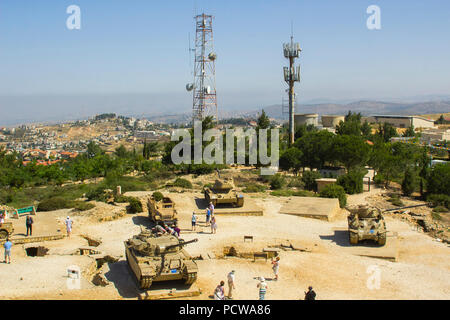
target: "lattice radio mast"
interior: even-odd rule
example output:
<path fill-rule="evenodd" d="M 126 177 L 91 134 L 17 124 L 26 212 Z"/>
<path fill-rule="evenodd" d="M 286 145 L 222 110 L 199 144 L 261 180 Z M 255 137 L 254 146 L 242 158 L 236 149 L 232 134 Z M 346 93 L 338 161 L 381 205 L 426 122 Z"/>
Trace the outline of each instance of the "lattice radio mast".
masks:
<path fill-rule="evenodd" d="M 216 93 L 215 74 L 215 61 L 218 55 L 214 52 L 213 39 L 213 33 L 212 24 L 213 16 L 204 14 L 194 16 L 196 26 L 195 49 L 191 50 L 195 52 L 194 63 L 194 82 L 186 85 L 186 89 L 193 92 L 193 121 L 198 120 L 202 120 L 208 116 L 212 116 L 217 123 L 218 119 L 218 110 Z"/>

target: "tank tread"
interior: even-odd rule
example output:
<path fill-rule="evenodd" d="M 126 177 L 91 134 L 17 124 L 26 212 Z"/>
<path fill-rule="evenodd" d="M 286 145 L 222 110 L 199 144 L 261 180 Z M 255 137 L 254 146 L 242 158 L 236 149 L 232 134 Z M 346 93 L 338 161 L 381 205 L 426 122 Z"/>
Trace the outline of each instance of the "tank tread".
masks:
<path fill-rule="evenodd" d="M 188 284 L 189 285 L 195 282 L 197 278 L 197 273 L 195 272 L 193 273 L 188 273 L 186 277 L 185 284 Z"/>
<path fill-rule="evenodd" d="M 151 287 L 153 278 L 149 276 L 142 276 L 140 281 L 140 285 L 141 289 L 149 289 Z"/>

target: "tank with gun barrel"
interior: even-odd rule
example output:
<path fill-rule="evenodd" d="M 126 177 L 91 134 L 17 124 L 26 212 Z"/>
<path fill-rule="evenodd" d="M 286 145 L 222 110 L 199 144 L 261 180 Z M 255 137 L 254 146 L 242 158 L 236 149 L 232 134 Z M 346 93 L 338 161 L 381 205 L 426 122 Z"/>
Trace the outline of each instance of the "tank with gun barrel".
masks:
<path fill-rule="evenodd" d="M 198 241 L 198 239 L 194 239 L 189 241 L 185 241 L 172 235 L 166 234 L 156 237 L 149 231 L 145 231 L 124 242 L 126 258 L 132 272 L 135 276 L 141 289 L 149 289 L 153 282 L 179 280 L 184 280 L 184 283 L 188 285 L 194 283 L 197 278 L 198 267 L 194 260 L 186 251 L 183 247 L 188 244 Z"/>
<path fill-rule="evenodd" d="M 14 231 L 13 224 L 10 222 L 5 222 L 1 224 L 0 225 L 0 240 L 6 239 L 7 238 L 11 235 L 12 235 Z"/>
<path fill-rule="evenodd" d="M 211 202 L 215 207 L 219 204 L 232 204 L 233 206 L 240 207 L 244 206 L 244 196 L 238 193 L 235 188 L 233 178 L 221 178 L 219 172 L 218 174 L 219 178 L 215 180 L 214 184 L 211 188 L 205 187 L 204 189 L 205 200 L 209 203 Z"/>
<path fill-rule="evenodd" d="M 419 205 L 408 206 L 391 209 L 383 210 L 365 205 L 354 206 L 345 208 L 351 213 L 348 216 L 348 227 L 350 244 L 355 245 L 364 240 L 374 240 L 381 246 L 386 245 L 386 232 L 387 234 L 386 224 L 383 216 L 383 212 L 395 211 L 401 209 L 418 207 L 428 205 L 426 204 Z"/>

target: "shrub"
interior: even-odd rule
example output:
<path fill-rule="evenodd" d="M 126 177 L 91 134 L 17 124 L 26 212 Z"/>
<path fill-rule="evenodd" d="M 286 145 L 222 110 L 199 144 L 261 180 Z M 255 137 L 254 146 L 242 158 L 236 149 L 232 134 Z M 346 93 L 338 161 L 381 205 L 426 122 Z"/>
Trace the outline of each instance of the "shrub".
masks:
<path fill-rule="evenodd" d="M 94 200 L 103 202 L 107 202 L 108 201 L 108 197 L 106 193 L 104 191 L 104 187 L 97 187 L 97 188 L 90 191 L 86 193 L 86 198 L 91 201 Z"/>
<path fill-rule="evenodd" d="M 267 187 L 263 185 L 259 184 L 248 184 L 250 185 L 246 185 L 246 186 L 242 191 L 242 192 L 247 193 L 255 193 L 262 192 L 266 191 Z"/>
<path fill-rule="evenodd" d="M 446 207 L 442 206 L 438 206 L 434 208 L 433 207 L 433 212 L 438 213 L 448 212 L 448 209 Z"/>
<path fill-rule="evenodd" d="M 440 206 L 446 207 L 448 209 L 450 209 L 450 196 L 443 194 L 432 194 L 427 197 L 427 201 L 433 203 L 431 204 L 435 207 Z"/>
<path fill-rule="evenodd" d="M 279 174 L 275 174 L 277 175 L 273 175 L 270 180 L 270 186 L 272 190 L 277 190 L 282 188 L 285 184 L 285 178 Z"/>
<path fill-rule="evenodd" d="M 340 207 L 342 208 L 346 206 L 347 200 L 347 196 L 343 187 L 335 184 L 331 184 L 327 185 L 322 189 L 320 193 L 320 197 L 329 198 L 338 198 Z"/>
<path fill-rule="evenodd" d="M 152 195 L 155 201 L 159 201 L 163 200 L 164 197 L 162 193 L 158 191 L 157 191 L 152 194 L 154 195 Z"/>
<path fill-rule="evenodd" d="M 394 205 L 397 206 L 404 206 L 404 204 L 401 199 L 397 196 L 398 197 L 392 197 L 389 199 L 387 200 L 390 202 Z"/>
<path fill-rule="evenodd" d="M 94 204 L 82 201 L 72 201 L 72 205 L 75 210 L 80 211 L 86 211 L 91 209 L 95 207 L 95 205 Z"/>
<path fill-rule="evenodd" d="M 134 197 L 128 197 L 129 204 L 127 207 L 127 212 L 130 213 L 135 213 L 142 212 L 143 210 L 142 204 L 140 200 Z"/>
<path fill-rule="evenodd" d="M 347 194 L 351 194 L 362 193 L 363 191 L 363 178 L 365 174 L 366 173 L 362 170 L 351 170 L 346 174 L 339 177 L 338 176 L 337 183 L 338 185 L 342 186 Z"/>
<path fill-rule="evenodd" d="M 129 202 L 129 197 L 122 195 L 115 195 L 114 198 L 114 202 L 117 203 L 124 203 Z"/>
<path fill-rule="evenodd" d="M 316 196 L 315 193 L 311 192 L 312 191 L 302 190 L 296 191 L 294 190 L 284 189 L 282 190 L 276 190 L 271 192 L 271 195 L 274 196 L 280 196 L 289 197 L 293 196 L 304 197 L 314 197 Z"/>
<path fill-rule="evenodd" d="M 45 199 L 39 202 L 37 209 L 37 211 L 50 211 L 69 208 L 71 207 L 71 202 L 73 202 L 62 197 L 53 197 L 51 198 Z"/>
<path fill-rule="evenodd" d="M 185 188 L 188 189 L 192 189 L 193 187 L 191 182 L 183 178 L 177 178 L 174 183 L 173 185 L 177 187 Z"/>
<path fill-rule="evenodd" d="M 431 194 L 445 194 L 450 196 L 450 163 L 445 164 L 436 164 L 431 170 L 428 178 L 427 179 L 427 192 Z"/>
<path fill-rule="evenodd" d="M 402 191 L 404 195 L 409 196 L 416 190 L 418 183 L 417 175 L 410 169 L 405 170 L 405 175 L 401 185 Z"/>
<path fill-rule="evenodd" d="M 293 177 L 295 178 L 290 179 L 288 185 L 286 185 L 290 188 L 298 188 L 303 189 L 305 187 L 305 183 L 299 178 L 297 177 Z"/>
<path fill-rule="evenodd" d="M 373 181 L 377 186 L 379 186 L 384 185 L 385 181 L 385 179 L 383 175 L 379 173 L 378 174 L 374 176 Z"/>
<path fill-rule="evenodd" d="M 313 191 L 317 191 L 317 184 L 315 180 L 321 178 L 321 176 L 319 172 L 317 171 L 306 171 L 304 172 L 303 173 L 301 179 L 303 181 L 305 189 Z"/>

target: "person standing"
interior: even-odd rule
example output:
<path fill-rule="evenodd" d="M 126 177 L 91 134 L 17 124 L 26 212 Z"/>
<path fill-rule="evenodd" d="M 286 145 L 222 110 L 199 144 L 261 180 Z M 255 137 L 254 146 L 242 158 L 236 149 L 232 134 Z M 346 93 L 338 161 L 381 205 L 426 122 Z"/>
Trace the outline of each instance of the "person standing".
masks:
<path fill-rule="evenodd" d="M 311 285 L 310 287 L 309 285 L 308 292 L 305 292 L 305 296 L 304 300 L 315 300 L 316 294 L 313 289 Z"/>
<path fill-rule="evenodd" d="M 32 217 L 28 215 L 26 218 L 26 226 L 27 232 L 26 236 L 30 235 L 31 237 L 32 235 L 32 226 L 34 222 Z"/>
<path fill-rule="evenodd" d="M 65 221 L 66 229 L 68 237 L 70 237 L 72 230 L 73 222 L 68 215 Z"/>
<path fill-rule="evenodd" d="M 12 244 L 8 237 L 4 245 L 4 251 L 5 249 L 4 255 L 5 259 L 4 262 L 10 264 L 11 260 L 11 250 Z"/>
<path fill-rule="evenodd" d="M 224 300 L 225 296 L 224 295 L 224 281 L 221 281 L 219 285 L 216 288 L 214 292 L 214 299 L 217 300 Z"/>
<path fill-rule="evenodd" d="M 276 259 L 272 261 L 273 267 L 272 267 L 275 277 L 274 281 L 275 279 L 277 282 L 278 278 L 279 264 L 280 257 L 276 257 Z"/>
<path fill-rule="evenodd" d="M 195 231 L 196 227 L 197 218 L 195 214 L 195 212 L 193 212 L 192 215 L 192 220 L 191 218 L 192 224 L 192 231 Z"/>
<path fill-rule="evenodd" d="M 212 202 L 209 203 L 209 208 L 211 212 L 211 216 L 212 215 L 214 214 L 214 210 L 215 208 Z"/>
<path fill-rule="evenodd" d="M 231 299 L 232 299 L 232 293 L 234 288 L 235 290 L 235 272 L 233 269 L 228 275 L 227 277 L 229 290 L 228 291 L 228 298 Z"/>
<path fill-rule="evenodd" d="M 0 214 L 0 226 L 4 223 L 5 219 L 5 215 L 2 211 Z"/>
<path fill-rule="evenodd" d="M 206 225 L 208 225 L 210 221 L 211 216 L 211 212 L 210 208 L 207 208 L 206 215 Z"/>
<path fill-rule="evenodd" d="M 214 234 L 216 233 L 217 228 L 217 224 L 216 220 L 215 215 L 212 215 L 211 220 L 211 233 Z"/>
<path fill-rule="evenodd" d="M 259 300 L 265 300 L 265 295 L 268 287 L 264 277 L 260 277 L 260 281 L 257 285 L 257 288 L 259 288 Z"/>

